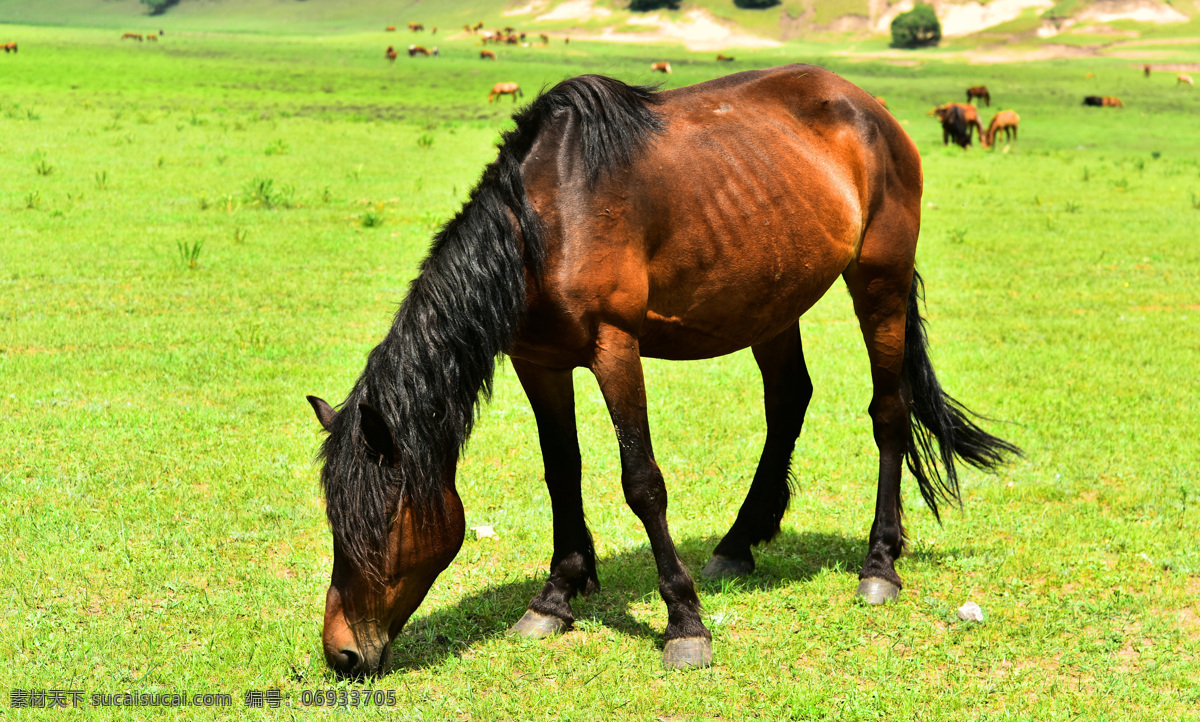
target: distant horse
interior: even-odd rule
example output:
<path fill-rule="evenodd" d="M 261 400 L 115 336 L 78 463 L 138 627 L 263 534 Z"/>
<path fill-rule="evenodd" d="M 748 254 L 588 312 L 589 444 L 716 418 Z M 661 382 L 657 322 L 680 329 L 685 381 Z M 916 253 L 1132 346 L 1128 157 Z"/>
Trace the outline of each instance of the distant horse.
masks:
<path fill-rule="evenodd" d="M 426 57 L 430 57 L 430 50 L 422 46 L 416 45 L 410 45 L 408 49 L 408 55 L 411 57 L 421 56 Z"/>
<path fill-rule="evenodd" d="M 436 58 L 440 57 L 440 52 L 438 46 L 434 45 L 431 49 L 431 53 L 432 57 Z"/>
<path fill-rule="evenodd" d="M 980 121 L 976 107 L 969 104 L 951 102 L 933 109 L 928 115 L 937 116 L 943 125 L 944 137 L 944 146 L 951 138 L 964 149 L 970 145 L 973 131 L 977 131 L 981 139 L 985 133 Z M 963 138 L 947 131 L 947 119 L 952 108 L 957 108 L 961 113 L 962 123 L 965 127 L 965 144 Z M 955 119 L 951 125 L 957 128 Z"/>
<path fill-rule="evenodd" d="M 986 86 L 981 85 L 969 87 L 966 92 L 966 102 L 971 103 L 972 99 L 978 98 L 984 100 L 986 105 L 990 107 L 990 95 Z"/>
<path fill-rule="evenodd" d="M 888 105 L 886 99 L 881 96 L 874 96 L 874 98 L 880 105 L 886 109 L 888 109 Z"/>
<path fill-rule="evenodd" d="M 947 145 L 951 140 L 964 149 L 968 148 L 971 144 L 971 127 L 966 120 L 966 112 L 961 104 L 951 103 L 936 109 L 936 115 L 943 128 L 943 144 Z"/>
<path fill-rule="evenodd" d="M 545 33 L 540 33 L 539 36 L 545 46 L 550 44 L 550 36 Z"/>
<path fill-rule="evenodd" d="M 492 103 L 494 99 L 507 95 L 511 95 L 515 104 L 519 96 L 523 97 L 523 93 L 517 83 L 509 82 L 495 84 L 489 93 L 487 102 Z"/>
<path fill-rule="evenodd" d="M 483 21 L 479 21 L 476 25 L 473 26 L 473 30 L 477 31 L 482 29 L 484 27 L 484 23 Z"/>
<path fill-rule="evenodd" d="M 1190 87 L 1194 87 L 1194 82 L 1190 75 L 1184 73 L 1180 73 L 1177 77 L 1177 86 L 1185 84 Z"/>
<path fill-rule="evenodd" d="M 1102 97 L 1102 107 L 1119 107 L 1123 109 L 1124 105 L 1119 97 L 1107 96 Z"/>
<path fill-rule="evenodd" d="M 139 33 L 127 32 L 123 34 L 121 39 L 123 40 L 127 39 L 136 40 L 140 42 L 143 40 L 143 36 Z"/>
<path fill-rule="evenodd" d="M 385 52 L 385 56 L 393 65 L 399 55 L 392 45 L 388 45 Z"/>
<path fill-rule="evenodd" d="M 661 72 L 665 74 L 671 74 L 672 70 L 669 62 L 656 62 L 651 64 L 651 72 Z"/>
<path fill-rule="evenodd" d="M 999 112 L 992 118 L 986 133 L 981 139 L 981 143 L 984 148 L 993 147 L 996 136 L 1000 131 L 1004 132 L 1006 142 L 1017 140 L 1018 129 L 1020 118 L 1016 112 L 1011 110 L 1005 110 Z"/>
<path fill-rule="evenodd" d="M 922 171 L 918 150 L 898 121 L 852 83 L 815 66 L 795 65 L 733 75 L 662 93 L 594 75 L 565 80 L 519 113 L 464 207 L 438 231 L 411 289 L 340 410 L 311 395 L 308 400 L 324 430 L 322 482 L 333 543 L 333 568 L 325 602 L 323 652 L 338 675 L 374 675 L 389 665 L 392 642 L 462 546 L 466 525 L 455 469 L 476 418 L 477 404 L 491 392 L 496 357 L 507 353 L 534 412 L 553 517 L 553 550 L 547 582 L 512 631 L 526 637 L 546 637 L 571 628 L 573 597 L 599 590 L 595 549 L 585 521 L 572 369 L 582 367 L 594 374 L 615 429 L 625 501 L 645 528 L 667 611 L 662 661 L 668 669 L 711 665 L 711 634 L 701 619 L 698 593 L 667 529 L 667 487 L 652 444 L 642 357 L 680 360 L 713 358 L 751 347 L 762 376 L 767 428 L 763 451 L 743 506 L 703 573 L 717 579 L 747 575 L 756 567 L 752 547 L 777 535 L 790 497 L 791 458 L 813 391 L 802 348 L 799 320 L 840 277 L 847 285 L 867 350 L 873 394 L 868 410 L 879 455 L 875 511 L 857 593 L 872 605 L 896 598 L 902 583 L 893 565 L 904 547 L 900 482 L 906 466 L 936 516 L 940 501 L 958 500 L 958 463 L 993 470 L 1019 449 L 983 430 L 937 382 L 921 312 L 922 282 L 914 267 L 921 217 Z"/>
<path fill-rule="evenodd" d="M 425 30 L 423 24 L 412 22 L 408 23 L 408 28 L 413 32 L 421 32 Z"/>
<path fill-rule="evenodd" d="M 147 34 L 145 40 L 153 42 L 157 42 L 158 38 L 155 34 Z"/>
<path fill-rule="evenodd" d="M 495 52 L 488 49 L 483 49 L 480 53 L 480 58 L 483 59 L 498 60 Z"/>
<path fill-rule="evenodd" d="M 431 35 L 436 35 L 438 30 L 438 26 L 432 26 L 431 31 Z"/>
<path fill-rule="evenodd" d="M 396 26 L 392 25 L 390 25 L 385 28 L 385 32 L 395 32 L 396 30 Z"/>
<path fill-rule="evenodd" d="M 731 56 L 726 56 L 720 53 L 716 56 L 716 60 L 720 62 L 734 62 L 735 58 Z"/>
<path fill-rule="evenodd" d="M 9 53 L 18 53 L 18 43 L 14 41 L 15 42 L 8 42 L 3 45 L 3 48 L 6 54 Z"/>
<path fill-rule="evenodd" d="M 510 33 L 509 35 L 503 39 L 505 43 L 511 45 L 519 45 L 521 41 L 519 37 Z"/>
<path fill-rule="evenodd" d="M 569 45 L 570 41 L 570 37 L 568 36 L 564 36 L 564 44 L 565 44 Z"/>
<path fill-rule="evenodd" d="M 1144 77 L 1149 78 L 1151 74 L 1151 65 L 1145 64 L 1143 67 Z"/>

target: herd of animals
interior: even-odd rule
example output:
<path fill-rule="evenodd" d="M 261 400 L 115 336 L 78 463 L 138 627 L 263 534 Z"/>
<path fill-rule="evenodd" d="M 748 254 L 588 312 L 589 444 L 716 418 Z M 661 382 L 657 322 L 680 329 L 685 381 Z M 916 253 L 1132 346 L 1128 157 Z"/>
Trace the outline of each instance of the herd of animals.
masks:
<path fill-rule="evenodd" d="M 943 129 L 943 144 L 948 145 L 951 141 L 965 149 L 972 144 L 974 133 L 978 132 L 980 143 L 985 149 L 992 147 L 998 134 L 1003 132 L 1006 141 L 1016 141 L 1020 118 L 1014 110 L 1001 110 L 993 116 L 985 132 L 975 104 L 981 101 L 990 108 L 991 96 L 986 86 L 980 85 L 967 88 L 965 103 L 950 102 L 934 108 L 927 115 L 937 118 Z M 527 33 L 521 32 L 510 26 L 486 31 L 482 20 L 473 25 L 463 24 L 463 31 L 473 35 L 479 34 L 482 46 L 491 43 L 530 47 L 531 43 L 526 41 Z M 495 84 L 488 94 L 488 103 L 509 94 L 515 101 L 524 95 L 518 83 L 501 82 Z M 1125 107 L 1119 97 L 1088 95 L 1083 100 L 1083 105 L 1097 107 Z M 440 57 L 439 47 L 435 45 L 430 48 L 410 43 L 407 50 L 409 57 Z M 125 32 L 120 40 L 129 40 L 157 42 L 166 32 L 161 29 L 156 33 Z M 651 63 L 650 71 L 671 74 L 672 70 L 669 61 Z M 1188 73 L 1178 73 L 1177 85 L 1194 87 L 1194 81 Z M 392 44 L 385 49 L 385 58 L 393 65 L 400 55 Z M 494 50 L 484 47 L 480 52 L 480 59 L 495 61 L 499 58 Z M 14 41 L 0 45 L 6 54 L 18 52 L 18 44 Z M 426 32 L 423 23 L 409 22 L 408 29 L 415 33 Z M 734 62 L 734 57 L 718 53 L 715 59 L 720 62 Z M 550 45 L 551 37 L 545 33 L 537 33 L 542 45 Z M 1152 66 L 1147 64 L 1143 66 L 1144 77 L 1151 77 Z M 385 28 L 385 32 L 396 32 L 396 26 L 390 25 Z M 875 97 L 886 109 L 887 103 L 883 97 Z M 437 35 L 438 27 L 433 25 L 430 30 L 431 35 Z M 563 36 L 563 43 L 570 44 L 570 36 Z"/>

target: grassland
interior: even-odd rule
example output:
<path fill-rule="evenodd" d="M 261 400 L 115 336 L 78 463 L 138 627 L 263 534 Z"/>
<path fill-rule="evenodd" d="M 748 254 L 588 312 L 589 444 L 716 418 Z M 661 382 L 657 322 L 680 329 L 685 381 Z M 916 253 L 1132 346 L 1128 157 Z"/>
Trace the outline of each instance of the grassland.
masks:
<path fill-rule="evenodd" d="M 908 584 L 897 604 L 869 610 L 852 598 L 872 511 L 874 464 L 866 359 L 846 295 L 835 288 L 801 323 L 816 393 L 794 463 L 798 491 L 780 538 L 759 553 L 759 571 L 744 583 L 701 586 L 718 659 L 712 670 L 667 675 L 658 664 L 665 617 L 643 531 L 622 502 L 614 438 L 592 379 L 576 374 L 586 502 L 601 561 L 602 593 L 576 604 L 577 629 L 559 639 L 529 644 L 502 636 L 544 579 L 551 531 L 532 416 L 511 371 L 506 370 L 458 469 L 469 525 L 493 524 L 498 539 L 470 539 L 397 642 L 394 669 L 366 686 L 397 691 L 400 718 L 1196 719 L 1200 696 L 1200 415 L 1196 414 L 1200 307 L 1200 137 L 1194 131 L 1200 96 L 1177 89 L 1165 73 L 1145 80 L 1120 59 L 965 67 L 922 52 L 913 66 L 834 55 L 839 48 L 795 44 L 740 56 L 732 70 L 802 60 L 820 62 L 886 99 L 925 156 L 926 204 L 918 263 L 927 281 L 933 357 L 945 385 L 1029 453 L 1001 475 L 966 477 L 963 509 L 938 526 L 908 492 L 911 549 L 898 568 Z M 514 79 L 530 90 L 582 71 L 647 82 L 649 59 L 671 58 L 673 87 L 728 73 L 731 67 L 674 48 L 561 44 L 515 52 L 485 66 L 466 42 L 444 42 L 439 61 L 382 60 L 383 33 L 323 37 L 181 33 L 156 46 L 122 44 L 108 31 L 0 26 L 0 36 L 20 38 L 21 54 L 0 57 L 0 530 L 0 575 L 8 581 L 0 632 L 0 689 L 232 693 L 235 705 L 226 711 L 141 711 L 134 718 L 307 717 L 319 712 L 298 708 L 303 690 L 359 688 L 330 678 L 320 654 L 321 612 L 331 553 L 312 457 L 321 438 L 304 394 L 341 398 L 387 326 L 436 226 L 456 209 L 488 160 L 510 109 L 483 102 L 492 82 Z M 671 493 L 670 524 L 686 565 L 697 571 L 737 511 L 764 433 L 758 378 L 749 353 L 705 362 L 647 362 L 651 422 Z M 980 81 L 1023 118 L 1020 143 L 997 151 L 944 149 L 927 109 Z M 250 713 L 240 705 L 246 689 L 282 688 L 293 707 Z M 1080 108 L 1083 94 L 1122 95 L 1125 110 Z M 983 625 L 961 624 L 952 610 L 970 598 L 986 611 Z M 5 717 L 42 720 L 50 712 L 4 709 Z M 91 718 L 130 717 L 116 709 L 85 709 Z"/>

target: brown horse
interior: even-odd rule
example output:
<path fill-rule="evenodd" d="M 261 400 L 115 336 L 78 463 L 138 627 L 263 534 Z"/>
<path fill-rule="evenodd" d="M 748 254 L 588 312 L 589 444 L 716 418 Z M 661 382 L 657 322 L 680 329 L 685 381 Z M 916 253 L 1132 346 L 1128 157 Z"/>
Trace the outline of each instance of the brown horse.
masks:
<path fill-rule="evenodd" d="M 424 31 L 424 25 L 419 23 L 413 22 L 408 23 L 408 28 L 413 32 L 420 32 Z"/>
<path fill-rule="evenodd" d="M 1177 86 L 1185 84 L 1190 87 L 1194 87 L 1194 82 L 1192 78 L 1189 74 L 1185 73 L 1180 73 L 1177 77 Z"/>
<path fill-rule="evenodd" d="M 986 86 L 981 85 L 969 87 L 966 92 L 966 102 L 970 104 L 974 98 L 984 99 L 986 105 L 990 107 L 990 95 Z"/>
<path fill-rule="evenodd" d="M 495 99 L 507 95 L 511 95 L 515 104 L 519 96 L 523 97 L 523 93 L 517 83 L 509 82 L 496 83 L 489 93 L 488 98 L 489 104 Z"/>
<path fill-rule="evenodd" d="M 416 45 L 410 45 L 407 52 L 410 57 L 415 57 L 417 56 L 430 57 L 430 50 L 422 46 Z"/>
<path fill-rule="evenodd" d="M 473 30 L 476 31 L 483 29 L 485 25 L 483 21 L 479 21 L 476 25 L 473 26 Z"/>
<path fill-rule="evenodd" d="M 803 355 L 798 320 L 840 277 L 847 283 L 866 346 L 874 391 L 869 410 L 879 451 L 877 502 L 858 593 L 874 605 L 896 597 L 902 583 L 893 566 L 904 544 L 899 485 L 906 464 L 935 515 L 939 499 L 957 499 L 956 459 L 992 469 L 1018 449 L 980 429 L 938 383 L 929 357 L 914 262 L 921 212 L 922 172 L 917 149 L 899 123 L 865 92 L 834 74 L 813 66 L 794 65 L 741 73 L 661 94 L 595 75 L 565 80 L 521 112 L 462 210 L 440 230 L 386 337 L 375 349 L 340 411 L 315 396 L 308 399 L 325 430 L 322 477 L 333 538 L 333 572 L 326 599 L 323 644 L 326 660 L 341 675 L 373 674 L 388 666 L 392 641 L 462 545 L 466 521 L 455 483 L 456 463 L 473 424 L 480 395 L 489 393 L 497 354 L 508 354 L 536 418 L 553 516 L 553 550 L 548 581 L 513 631 L 532 638 L 565 632 L 573 622 L 570 600 L 599 589 L 594 546 L 584 518 L 572 370 L 587 367 L 596 378 L 616 430 L 625 500 L 646 529 L 667 611 L 663 662 L 669 668 L 706 666 L 712 661 L 711 635 L 700 618 L 698 594 L 667 529 L 667 489 L 652 446 L 641 357 L 702 360 L 751 347 L 763 377 L 767 427 L 764 448 L 744 505 L 703 573 L 717 578 L 749 574 L 755 566 L 751 547 L 776 535 L 789 500 L 789 464 L 813 390 Z"/>
<path fill-rule="evenodd" d="M 385 32 L 395 32 L 396 30 L 396 26 L 392 25 L 390 25 L 385 28 Z"/>
<path fill-rule="evenodd" d="M 8 42 L 3 45 L 3 48 L 6 54 L 9 53 L 18 53 L 18 45 L 15 41 L 13 42 Z"/>
<path fill-rule="evenodd" d="M 123 34 L 121 39 L 123 40 L 127 39 L 136 40 L 140 42 L 143 40 L 143 36 L 139 33 L 127 32 Z"/>
<path fill-rule="evenodd" d="M 1020 118 L 1016 112 L 1011 110 L 1000 111 L 993 116 L 985 135 L 981 137 L 981 143 L 984 148 L 993 147 L 996 136 L 1000 131 L 1004 132 L 1006 142 L 1017 140 L 1018 129 Z"/>
<path fill-rule="evenodd" d="M 734 62 L 735 58 L 731 56 L 726 56 L 720 53 L 716 56 L 716 60 L 720 62 Z"/>
<path fill-rule="evenodd" d="M 388 45 L 385 53 L 385 57 L 390 63 L 394 64 L 398 56 L 397 52 L 392 45 Z"/>
<path fill-rule="evenodd" d="M 480 58 L 483 59 L 498 60 L 495 52 L 488 49 L 483 49 L 480 53 Z"/>
<path fill-rule="evenodd" d="M 965 149 L 971 144 L 973 131 L 978 131 L 980 138 L 984 137 L 984 131 L 976 107 L 969 104 L 951 102 L 935 108 L 928 113 L 929 116 L 936 116 L 942 124 L 944 146 L 951 139 Z"/>
<path fill-rule="evenodd" d="M 672 70 L 669 62 L 656 62 L 651 64 L 651 72 L 661 72 L 665 74 L 671 74 Z"/>
<path fill-rule="evenodd" d="M 550 45 L 550 36 L 545 33 L 540 33 L 539 36 L 541 40 L 544 45 Z"/>
<path fill-rule="evenodd" d="M 147 34 L 146 36 L 146 40 L 149 41 L 153 42 L 157 42 L 158 38 L 155 34 Z"/>
<path fill-rule="evenodd" d="M 1124 105 L 1119 97 L 1109 96 L 1104 96 L 1101 103 L 1102 107 L 1119 107 L 1123 109 Z"/>
<path fill-rule="evenodd" d="M 886 109 L 888 109 L 888 104 L 885 98 L 881 96 L 874 96 L 874 98 L 880 105 Z"/>
<path fill-rule="evenodd" d="M 1151 75 L 1151 65 L 1145 64 L 1143 67 L 1144 77 L 1149 78 Z"/>

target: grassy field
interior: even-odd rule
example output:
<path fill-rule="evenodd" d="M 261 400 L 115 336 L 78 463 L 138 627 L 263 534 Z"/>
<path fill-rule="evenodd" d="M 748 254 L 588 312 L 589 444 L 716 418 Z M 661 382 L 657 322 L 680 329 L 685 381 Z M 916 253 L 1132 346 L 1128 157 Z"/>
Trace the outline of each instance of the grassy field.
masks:
<path fill-rule="evenodd" d="M 437 226 L 456 209 L 488 161 L 511 108 L 484 102 L 492 82 L 516 80 L 528 90 L 586 71 L 647 83 L 649 60 L 671 58 L 675 87 L 740 69 L 800 60 L 821 63 L 884 97 L 924 153 L 926 207 L 917 264 L 927 280 L 932 355 L 943 383 L 1029 454 L 999 476 L 967 475 L 963 509 L 938 526 L 907 487 L 911 548 L 898 567 L 907 584 L 897 604 L 867 609 L 852 597 L 871 519 L 876 456 L 866 409 L 870 394 L 866 358 L 846 293 L 836 288 L 801 322 L 816 393 L 794 462 L 798 490 L 780 538 L 759 552 L 759 570 L 748 581 L 700 588 L 718 659 L 711 670 L 669 675 L 659 665 L 665 615 L 643 530 L 623 503 L 612 428 L 590 375 L 576 374 L 587 510 L 601 561 L 602 593 L 576 603 L 577 629 L 558 639 L 532 644 L 503 636 L 543 581 L 550 555 L 550 523 L 532 414 L 507 366 L 458 470 L 469 525 L 493 524 L 499 538 L 469 540 L 397 642 L 394 668 L 365 688 L 396 690 L 397 709 L 351 708 L 350 715 L 411 718 L 722 719 L 1197 719 L 1200 706 L 1200 420 L 1195 399 L 1200 363 L 1200 136 L 1194 130 L 1200 99 L 1162 72 L 1146 81 L 1122 59 L 965 67 L 923 52 L 914 67 L 834 55 L 838 48 L 802 45 L 739 55 L 733 67 L 673 48 L 576 43 L 524 50 L 484 65 L 469 42 L 444 41 L 440 60 L 383 61 L 384 33 L 330 37 L 174 34 L 157 46 L 121 44 L 111 31 L 0 26 L 0 38 L 20 38 L 21 54 L 0 57 L 0 521 L 6 601 L 0 623 L 0 689 L 84 690 L 91 717 L 130 717 L 129 711 L 90 707 L 90 694 L 130 692 L 232 693 L 232 708 L 140 711 L 134 717 L 305 717 L 304 690 L 363 688 L 332 679 L 320 654 L 321 612 L 332 556 L 313 457 L 322 436 L 303 395 L 342 398 L 383 333 Z M 749 353 L 698 363 L 647 362 L 651 424 L 671 495 L 670 525 L 685 563 L 696 573 L 735 515 L 758 457 L 763 430 L 759 379 Z M 1019 144 L 992 152 L 946 148 L 926 110 L 980 81 L 1023 119 Z M 283 689 L 285 709 L 243 710 L 246 689 Z M 1121 95 L 1126 109 L 1081 108 L 1084 94 Z M 985 610 L 984 624 L 959 623 L 953 609 L 972 599 Z M 43 719 L 51 713 L 5 708 L 8 719 Z"/>

